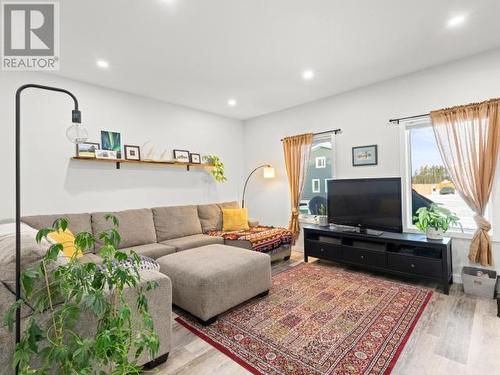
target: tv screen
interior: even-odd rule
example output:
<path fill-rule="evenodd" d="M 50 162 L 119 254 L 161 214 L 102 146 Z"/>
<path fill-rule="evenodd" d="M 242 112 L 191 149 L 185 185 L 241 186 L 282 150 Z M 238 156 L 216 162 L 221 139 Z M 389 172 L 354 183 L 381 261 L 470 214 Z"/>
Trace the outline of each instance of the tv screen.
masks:
<path fill-rule="evenodd" d="M 347 179 L 329 180 L 327 184 L 328 188 L 328 218 L 330 223 L 358 227 L 368 229 L 375 229 L 385 231 L 398 232 L 402 232 L 401 185 L 401 178 L 375 178 L 373 179 Z"/>

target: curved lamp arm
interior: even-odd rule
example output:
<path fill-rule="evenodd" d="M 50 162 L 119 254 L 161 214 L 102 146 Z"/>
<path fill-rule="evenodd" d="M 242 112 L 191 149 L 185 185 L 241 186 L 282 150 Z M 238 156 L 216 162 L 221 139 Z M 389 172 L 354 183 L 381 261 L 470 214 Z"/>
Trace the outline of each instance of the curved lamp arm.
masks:
<path fill-rule="evenodd" d="M 21 112 L 21 93 L 26 89 L 32 88 L 57 92 L 60 92 L 69 95 L 73 100 L 74 104 L 74 108 L 72 112 L 72 123 L 81 123 L 81 114 L 76 96 L 67 90 L 59 88 L 36 84 L 27 84 L 18 88 L 16 92 L 15 111 L 15 124 L 16 128 L 15 135 L 15 144 L 16 150 L 15 161 L 16 173 L 15 171 L 16 197 L 16 251 L 16 301 L 21 300 L 21 288 L 20 284 L 21 266 L 21 247 L 20 228 L 21 214 L 20 193 L 21 189 L 20 178 L 20 142 L 21 134 L 20 130 Z M 21 333 L 21 310 L 19 306 L 16 309 L 16 324 L 15 335 L 16 343 L 20 343 Z M 18 367 L 16 367 L 16 375 L 18 372 Z"/>
<path fill-rule="evenodd" d="M 253 170 L 251 172 L 248 176 L 245 182 L 243 192 L 242 198 L 241 207 L 244 208 L 245 196 L 246 188 L 250 178 L 256 171 L 262 168 L 272 167 L 270 166 L 272 165 L 266 164 L 262 165 L 257 167 Z"/>

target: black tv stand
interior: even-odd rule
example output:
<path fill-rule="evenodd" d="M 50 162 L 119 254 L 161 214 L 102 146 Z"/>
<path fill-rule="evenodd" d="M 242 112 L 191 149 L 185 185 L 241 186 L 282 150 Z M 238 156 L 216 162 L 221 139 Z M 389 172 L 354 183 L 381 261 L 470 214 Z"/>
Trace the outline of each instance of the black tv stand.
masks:
<path fill-rule="evenodd" d="M 304 225 L 304 261 L 307 262 L 309 256 L 322 259 L 330 260 L 345 264 L 357 266 L 372 270 L 379 271 L 401 276 L 436 281 L 441 284 L 446 295 L 449 291 L 449 285 L 452 281 L 452 238 L 445 238 L 441 241 L 429 241 L 424 234 L 382 232 L 379 236 L 368 233 L 361 233 L 341 227 L 332 228 L 315 225 Z"/>

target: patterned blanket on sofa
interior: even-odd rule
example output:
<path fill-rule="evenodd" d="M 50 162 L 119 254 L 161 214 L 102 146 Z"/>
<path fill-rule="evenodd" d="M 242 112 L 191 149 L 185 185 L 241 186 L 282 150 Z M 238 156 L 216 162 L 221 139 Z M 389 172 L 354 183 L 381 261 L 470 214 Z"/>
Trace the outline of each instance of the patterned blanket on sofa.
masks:
<path fill-rule="evenodd" d="M 267 226 L 256 226 L 246 230 L 224 232 L 226 231 L 213 230 L 206 233 L 209 235 L 222 237 L 226 240 L 244 240 L 249 241 L 254 251 L 269 253 L 283 245 L 291 245 L 293 238 L 292 232 L 284 228 L 280 228 Z"/>

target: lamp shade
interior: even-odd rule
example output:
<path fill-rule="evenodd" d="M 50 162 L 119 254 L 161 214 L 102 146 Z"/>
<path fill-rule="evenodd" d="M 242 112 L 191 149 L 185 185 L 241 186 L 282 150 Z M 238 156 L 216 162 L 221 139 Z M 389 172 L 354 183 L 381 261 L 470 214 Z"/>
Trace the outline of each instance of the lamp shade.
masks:
<path fill-rule="evenodd" d="M 270 166 L 263 168 L 263 174 L 264 178 L 268 179 L 275 178 L 275 171 L 274 167 Z"/>

